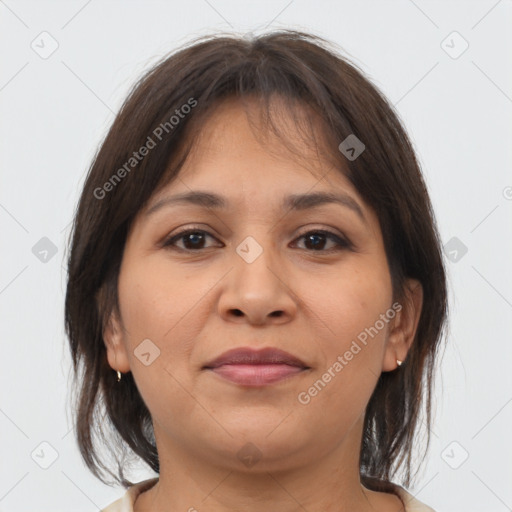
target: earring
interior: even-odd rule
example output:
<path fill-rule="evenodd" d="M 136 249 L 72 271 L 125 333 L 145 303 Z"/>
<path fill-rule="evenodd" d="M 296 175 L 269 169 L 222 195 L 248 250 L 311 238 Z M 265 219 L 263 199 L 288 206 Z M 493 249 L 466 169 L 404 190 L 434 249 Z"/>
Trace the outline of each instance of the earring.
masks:
<path fill-rule="evenodd" d="M 396 362 L 397 360 L 397 365 L 400 366 L 402 365 L 402 361 L 401 361 L 397 359 Z"/>
<path fill-rule="evenodd" d="M 118 383 L 121 379 L 121 374 L 119 370 L 117 370 L 117 381 Z"/>

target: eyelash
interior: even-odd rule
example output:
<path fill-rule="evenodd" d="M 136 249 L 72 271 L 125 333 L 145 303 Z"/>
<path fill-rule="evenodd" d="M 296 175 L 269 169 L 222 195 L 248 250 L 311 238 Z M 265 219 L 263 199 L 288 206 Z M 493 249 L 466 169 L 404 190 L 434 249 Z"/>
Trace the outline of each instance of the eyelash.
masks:
<path fill-rule="evenodd" d="M 332 249 L 323 250 L 303 249 L 309 252 L 326 253 L 330 253 L 334 251 L 349 250 L 353 250 L 353 245 L 350 241 L 327 230 L 316 229 L 308 231 L 298 236 L 296 240 L 304 238 L 309 235 L 314 234 L 319 234 L 324 235 L 329 239 L 335 241 L 337 247 Z M 205 230 L 201 229 L 188 228 L 179 232 L 171 237 L 163 241 L 162 247 L 172 250 L 178 250 L 184 252 L 199 252 L 205 249 L 204 248 L 196 249 L 184 249 L 175 245 L 176 241 L 190 234 L 205 234 L 210 237 L 215 238 L 215 237 Z"/>

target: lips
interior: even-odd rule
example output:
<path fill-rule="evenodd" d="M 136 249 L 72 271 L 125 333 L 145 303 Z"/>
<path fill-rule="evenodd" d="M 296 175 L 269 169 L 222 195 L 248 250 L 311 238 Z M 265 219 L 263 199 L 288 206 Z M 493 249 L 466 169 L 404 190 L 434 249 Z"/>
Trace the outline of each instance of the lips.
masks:
<path fill-rule="evenodd" d="M 305 363 L 296 357 L 282 350 L 272 347 L 256 350 L 248 347 L 243 349 L 243 347 L 230 350 L 225 352 L 215 359 L 205 365 L 203 369 L 215 369 L 227 365 L 286 365 L 303 369 L 310 369 Z"/>
<path fill-rule="evenodd" d="M 276 348 L 266 348 L 258 350 L 247 347 L 234 349 L 224 353 L 203 367 L 206 370 L 226 381 L 233 383 L 239 386 L 252 387 L 258 387 L 272 385 L 285 381 L 310 369 L 303 361 L 288 353 Z"/>

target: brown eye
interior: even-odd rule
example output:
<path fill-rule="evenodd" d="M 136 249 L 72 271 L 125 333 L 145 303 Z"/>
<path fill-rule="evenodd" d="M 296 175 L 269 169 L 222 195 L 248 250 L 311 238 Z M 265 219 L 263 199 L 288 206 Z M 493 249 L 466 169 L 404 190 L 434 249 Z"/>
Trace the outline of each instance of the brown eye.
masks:
<path fill-rule="evenodd" d="M 213 236 L 203 230 L 189 229 L 190 230 L 185 230 L 173 236 L 162 245 L 165 247 L 175 247 L 179 249 L 191 251 L 195 251 L 199 250 L 204 249 L 205 239 L 208 237 L 213 238 Z M 176 246 L 176 242 L 183 240 L 183 247 Z"/>
<path fill-rule="evenodd" d="M 331 232 L 323 230 L 312 230 L 298 237 L 296 240 L 304 239 L 304 249 L 308 251 L 319 252 L 326 252 L 337 251 L 345 249 L 352 249 L 352 244 L 347 240 Z M 199 229 L 186 229 L 174 235 L 161 245 L 166 248 L 192 252 L 196 252 L 209 247 L 205 247 L 207 237 L 208 238 L 216 239 L 206 231 Z M 328 247 L 330 241 L 333 245 Z M 177 244 L 181 241 L 181 245 Z"/>
<path fill-rule="evenodd" d="M 320 252 L 329 252 L 332 250 L 340 250 L 344 248 L 350 248 L 351 244 L 346 240 L 331 232 L 322 230 L 313 230 L 302 235 L 297 239 L 305 239 L 305 249 Z M 328 240 L 335 243 L 333 248 L 324 249 Z"/>

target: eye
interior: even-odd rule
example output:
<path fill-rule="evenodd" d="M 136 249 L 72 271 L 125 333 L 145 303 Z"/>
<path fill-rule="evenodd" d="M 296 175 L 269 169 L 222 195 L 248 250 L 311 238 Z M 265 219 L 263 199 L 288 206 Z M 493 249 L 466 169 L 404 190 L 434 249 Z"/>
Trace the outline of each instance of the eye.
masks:
<path fill-rule="evenodd" d="M 352 249 L 352 244 L 348 240 L 329 231 L 323 230 L 313 230 L 300 235 L 296 240 L 304 239 L 306 245 L 305 250 L 317 252 L 330 252 L 334 250 Z M 205 248 L 204 245 L 207 238 L 216 239 L 209 233 L 201 229 L 186 229 L 174 235 L 162 243 L 163 248 L 176 249 L 184 251 L 195 252 Z M 333 248 L 324 249 L 328 240 L 335 244 Z M 183 241 L 183 246 L 178 246 L 177 243 Z"/>
<path fill-rule="evenodd" d="M 329 252 L 333 250 L 337 250 L 348 249 L 352 247 L 352 244 L 347 240 L 329 231 L 323 230 L 313 230 L 303 234 L 297 238 L 297 240 L 304 239 L 305 241 L 306 249 L 310 249 L 317 252 Z M 334 242 L 334 248 L 332 248 L 325 250 L 326 241 Z"/>
<path fill-rule="evenodd" d="M 207 237 L 215 238 L 207 232 L 203 230 L 197 229 L 188 229 L 180 232 L 170 238 L 163 243 L 164 247 L 180 249 L 186 251 L 196 251 L 204 248 L 203 246 L 205 241 Z M 183 240 L 185 247 L 176 246 L 176 242 Z"/>

